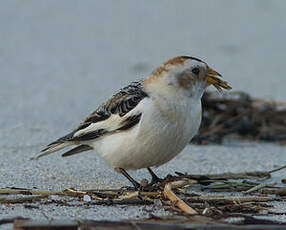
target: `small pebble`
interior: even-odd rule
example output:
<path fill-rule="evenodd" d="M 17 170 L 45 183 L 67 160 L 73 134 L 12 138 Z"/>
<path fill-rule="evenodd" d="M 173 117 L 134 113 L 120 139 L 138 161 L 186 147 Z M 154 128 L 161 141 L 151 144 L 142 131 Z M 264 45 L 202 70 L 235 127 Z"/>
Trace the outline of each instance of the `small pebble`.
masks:
<path fill-rule="evenodd" d="M 61 197 L 57 195 L 51 195 L 48 197 L 52 200 L 61 200 Z"/>
<path fill-rule="evenodd" d="M 88 202 L 90 202 L 91 201 L 91 197 L 88 195 L 84 195 L 83 197 L 83 201 Z"/>

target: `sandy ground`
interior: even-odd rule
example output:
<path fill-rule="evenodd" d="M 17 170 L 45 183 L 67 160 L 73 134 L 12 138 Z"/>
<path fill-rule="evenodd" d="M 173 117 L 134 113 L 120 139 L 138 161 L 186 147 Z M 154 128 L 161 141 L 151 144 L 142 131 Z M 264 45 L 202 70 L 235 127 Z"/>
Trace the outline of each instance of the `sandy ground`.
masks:
<path fill-rule="evenodd" d="M 117 188 L 128 183 L 121 175 L 117 174 L 105 166 L 100 158 L 93 152 L 62 159 L 58 153 L 37 161 L 29 161 L 30 157 L 35 155 L 44 145 L 72 130 L 79 122 L 117 89 L 132 80 L 136 80 L 148 75 L 161 62 L 171 57 L 179 55 L 190 55 L 199 57 L 206 61 L 229 81 L 235 90 L 243 90 L 254 96 L 282 101 L 286 101 L 285 83 L 286 33 L 285 15 L 286 1 L 250 1 L 246 0 L 236 1 L 223 0 L 213 1 L 153 1 L 149 3 L 141 1 L 103 1 L 41 0 L 17 1 L 11 0 L 1 2 L 0 14 L 0 187 L 13 186 L 17 187 L 46 189 L 83 188 Z M 271 169 L 286 163 L 286 148 L 273 144 L 233 142 L 222 146 L 189 146 L 175 159 L 156 170 L 161 177 L 177 170 L 190 173 L 214 173 L 230 171 L 235 172 Z M 0 205 L 0 218 L 18 216 L 43 218 L 47 217 L 70 218 L 117 219 L 147 215 L 142 207 L 104 207 L 89 209 L 56 208 L 51 206 L 41 210 L 28 210 L 19 205 L 12 206 Z M 149 177 L 145 169 L 130 173 L 138 180 Z M 283 172 L 275 174 L 274 180 L 280 180 L 283 176 Z M 280 220 L 286 220 L 283 215 Z"/>

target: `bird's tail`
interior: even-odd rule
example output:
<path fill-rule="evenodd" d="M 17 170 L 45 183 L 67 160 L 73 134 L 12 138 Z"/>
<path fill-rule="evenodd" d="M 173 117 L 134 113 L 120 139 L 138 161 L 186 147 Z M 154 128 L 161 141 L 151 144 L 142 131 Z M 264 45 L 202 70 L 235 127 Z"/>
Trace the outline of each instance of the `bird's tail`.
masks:
<path fill-rule="evenodd" d="M 73 144 L 74 143 L 68 142 L 54 142 L 50 144 L 45 148 L 46 149 L 41 150 L 41 154 L 40 154 L 37 156 L 31 158 L 31 160 L 35 160 L 39 159 L 39 158 L 47 155 L 62 149 Z"/>

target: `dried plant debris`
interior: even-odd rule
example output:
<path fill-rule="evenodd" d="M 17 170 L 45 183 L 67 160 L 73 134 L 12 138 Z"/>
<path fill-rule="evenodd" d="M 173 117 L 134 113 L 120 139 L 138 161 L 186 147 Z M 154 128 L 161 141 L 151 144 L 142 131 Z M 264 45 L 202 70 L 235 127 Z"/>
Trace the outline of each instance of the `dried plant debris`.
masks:
<path fill-rule="evenodd" d="M 46 191 L 35 189 L 11 188 L 6 188 L 0 189 L 0 204 L 5 205 L 17 205 L 21 204 L 28 209 L 37 209 L 45 205 L 54 204 L 58 206 L 79 207 L 83 207 L 87 208 L 96 205 L 133 205 L 137 206 L 142 205 L 165 209 L 173 214 L 167 218 L 156 217 L 157 221 L 170 223 L 207 224 L 253 224 L 268 223 L 274 224 L 274 222 L 262 222 L 263 216 L 270 215 L 281 215 L 281 212 L 275 213 L 273 206 L 273 202 L 286 202 L 286 189 L 283 183 L 275 184 L 266 183 L 273 173 L 286 167 L 284 166 L 273 170 L 261 172 L 249 172 L 236 174 L 232 173 L 228 173 L 211 175 L 191 175 L 178 172 L 173 176 L 169 175 L 163 180 L 151 186 L 148 184 L 142 192 L 132 188 L 110 189 L 106 190 L 100 189 L 95 189 L 78 191 L 73 189 L 68 189 L 61 191 Z M 152 209 L 148 209 L 152 220 L 155 218 L 152 213 Z M 256 216 L 262 219 L 255 219 Z M 8 220 L 3 220 L 4 224 Z"/>
<path fill-rule="evenodd" d="M 203 114 L 201 127 L 197 136 L 193 138 L 192 143 L 202 144 L 213 143 L 220 143 L 227 137 L 236 135 L 235 136 L 251 139 L 267 141 L 277 141 L 282 144 L 286 143 L 286 103 L 274 102 L 253 98 L 250 95 L 243 92 L 235 92 L 224 95 L 219 95 L 215 92 L 206 92 L 202 99 Z"/>
<path fill-rule="evenodd" d="M 285 225 L 281 224 L 279 225 L 273 221 L 256 219 L 252 217 L 247 216 L 233 217 L 229 217 L 227 223 L 214 223 L 209 221 L 206 217 L 202 216 L 195 216 L 183 219 L 173 218 L 173 217 L 161 219 L 154 216 L 148 219 L 140 220 L 112 221 L 95 221 L 91 220 L 69 221 L 48 220 L 43 221 L 23 220 L 15 220 L 14 225 L 14 229 L 21 230 L 30 230 L 34 229 L 45 230 L 52 230 L 56 229 L 61 230 L 79 230 L 77 229 L 86 230 L 111 230 L 115 229 L 134 230 L 153 230 L 157 229 L 164 230 L 175 230 L 173 229 L 182 230 L 210 230 L 208 229 L 217 230 L 238 230 L 242 229 L 257 230 L 272 230 L 274 229 L 279 230 L 285 229 Z M 233 225 L 232 222 L 246 225 L 242 227 Z"/>

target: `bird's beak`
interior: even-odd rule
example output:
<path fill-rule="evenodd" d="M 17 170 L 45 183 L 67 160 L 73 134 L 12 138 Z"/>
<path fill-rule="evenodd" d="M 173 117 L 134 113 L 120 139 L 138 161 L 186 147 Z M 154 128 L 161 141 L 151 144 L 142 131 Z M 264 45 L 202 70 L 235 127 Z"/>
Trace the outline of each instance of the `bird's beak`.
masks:
<path fill-rule="evenodd" d="M 222 78 L 221 74 L 220 74 L 214 70 L 210 68 L 208 68 L 208 72 L 206 77 L 206 81 L 210 84 L 217 88 L 218 91 L 221 92 L 222 92 L 222 91 L 221 87 L 222 88 L 229 90 L 233 88 L 227 84 L 229 83 L 227 83 L 227 82 L 220 79 L 221 76 Z"/>

